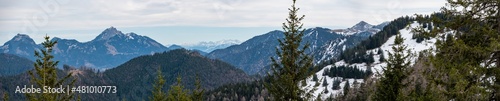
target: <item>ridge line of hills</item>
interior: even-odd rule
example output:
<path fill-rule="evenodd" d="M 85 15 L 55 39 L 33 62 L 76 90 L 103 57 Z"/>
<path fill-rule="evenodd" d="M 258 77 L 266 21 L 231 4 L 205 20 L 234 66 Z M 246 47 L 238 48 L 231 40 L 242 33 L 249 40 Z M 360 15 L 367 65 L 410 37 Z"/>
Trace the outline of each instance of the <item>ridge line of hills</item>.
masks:
<path fill-rule="evenodd" d="M 167 47 L 146 36 L 142 36 L 132 32 L 126 34 L 111 26 L 103 31 L 91 41 L 85 42 L 80 42 L 74 39 L 63 39 L 56 36 L 52 39 L 58 41 L 54 49 L 55 60 L 59 60 L 61 65 L 58 67 L 61 68 L 63 64 L 77 67 L 82 66 L 94 68 L 102 70 L 113 68 L 135 57 L 166 51 L 183 48 L 184 47 L 175 45 Z M 267 68 L 262 68 L 269 64 L 267 61 L 269 57 L 274 56 L 274 45 L 277 45 L 275 41 L 283 36 L 280 36 L 281 31 L 275 30 L 264 34 L 256 36 L 239 44 L 234 44 L 222 49 L 216 49 L 209 53 L 199 50 L 194 50 L 213 59 L 220 59 L 233 65 L 249 74 L 261 74 L 265 72 Z M 337 56 L 341 51 L 354 45 L 360 40 L 368 38 L 368 37 L 381 29 L 379 28 L 388 24 L 386 22 L 379 25 L 371 25 L 363 21 L 350 28 L 333 30 L 326 28 L 317 27 L 307 29 L 305 38 L 312 44 L 312 48 L 308 51 L 314 55 L 317 63 L 330 59 L 329 57 Z M 34 55 L 33 51 L 41 48 L 41 44 L 36 44 L 28 35 L 22 34 L 18 34 L 0 47 L 0 53 L 4 53 L 16 55 L 34 61 Z M 243 57 L 235 61 L 231 61 L 236 57 Z M 249 54 L 258 54 L 250 58 Z"/>

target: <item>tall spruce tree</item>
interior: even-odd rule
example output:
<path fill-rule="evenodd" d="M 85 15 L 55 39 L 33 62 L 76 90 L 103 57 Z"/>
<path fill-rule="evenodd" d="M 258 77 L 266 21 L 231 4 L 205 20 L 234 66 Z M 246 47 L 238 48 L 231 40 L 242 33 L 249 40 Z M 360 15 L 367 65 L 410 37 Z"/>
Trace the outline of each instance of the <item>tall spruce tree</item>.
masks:
<path fill-rule="evenodd" d="M 322 86 L 326 87 L 327 85 L 328 87 L 328 83 L 326 79 L 326 78 L 324 78 L 322 84 Z"/>
<path fill-rule="evenodd" d="M 383 73 L 376 87 L 376 91 L 373 100 L 378 101 L 394 101 L 398 100 L 398 98 L 398 96 L 403 85 L 402 81 L 406 78 L 408 74 L 406 69 L 409 67 L 410 63 L 408 60 L 410 58 L 411 54 L 409 50 L 407 50 L 407 46 L 403 45 L 404 38 L 402 38 L 400 34 L 397 34 L 394 43 L 396 44 L 392 47 L 393 53 L 388 53 L 389 56 L 387 60 L 387 66 L 383 69 Z M 405 100 L 403 99 L 399 99 L 400 100 Z M 407 53 L 404 52 L 406 51 Z"/>
<path fill-rule="evenodd" d="M 384 62 L 385 61 L 385 57 L 383 52 L 381 52 L 379 56 L 380 58 L 379 57 L 379 62 Z"/>
<path fill-rule="evenodd" d="M 313 74 L 312 81 L 318 81 L 318 78 L 316 74 Z"/>
<path fill-rule="evenodd" d="M 150 98 L 151 101 L 165 101 L 167 97 L 166 93 L 163 91 L 163 87 L 166 81 L 165 80 L 162 74 L 161 67 L 158 67 L 157 73 L 157 77 L 153 86 L 152 96 Z"/>
<path fill-rule="evenodd" d="M 188 94 L 189 91 L 184 89 L 184 85 L 183 87 L 181 80 L 181 76 L 177 77 L 177 83 L 175 85 L 171 86 L 168 92 L 167 101 L 192 101 L 191 97 Z"/>
<path fill-rule="evenodd" d="M 196 87 L 192 92 L 192 100 L 195 101 L 203 101 L 203 95 L 205 91 L 201 86 L 201 81 L 198 75 L 196 75 L 195 87 Z"/>
<path fill-rule="evenodd" d="M 350 87 L 350 85 L 349 80 L 346 80 L 346 84 L 345 82 L 343 90 L 344 98 L 347 94 L 348 95 Z"/>
<path fill-rule="evenodd" d="M 299 8 L 295 8 L 296 0 L 293 0 L 293 3 L 289 9 L 289 15 L 286 21 L 283 25 L 284 34 L 285 38 L 277 41 L 279 42 L 279 47 L 275 50 L 279 58 L 277 59 L 271 56 L 272 63 L 271 72 L 273 73 L 268 73 L 270 82 L 265 84 L 265 86 L 269 91 L 275 100 L 292 101 L 302 101 L 307 99 L 311 97 L 312 95 L 299 87 L 299 82 L 312 74 L 309 70 L 310 67 L 312 67 L 312 58 L 304 52 L 309 47 L 309 43 L 305 44 L 301 49 L 300 44 L 304 35 L 303 23 L 300 22 L 304 19 L 304 15 L 300 16 L 297 15 Z"/>
<path fill-rule="evenodd" d="M 340 85 L 341 81 L 339 79 L 335 78 L 334 79 L 332 85 L 333 85 L 331 89 L 333 90 L 337 90 L 340 89 Z"/>
<path fill-rule="evenodd" d="M 436 69 L 430 74 L 426 75 L 431 82 L 432 86 L 443 88 L 441 91 L 446 99 L 452 100 L 500 100 L 500 72 L 500 6 L 500 0 L 448 0 L 447 6 L 443 7 L 440 14 L 434 14 L 432 21 L 434 25 L 432 31 L 418 31 L 429 35 L 437 35 L 445 38 L 436 42 L 436 55 L 431 56 L 432 65 Z"/>
<path fill-rule="evenodd" d="M 50 37 L 49 36 L 45 36 L 44 38 L 45 40 L 42 44 L 45 49 L 40 49 L 40 53 L 39 51 L 35 51 L 36 62 L 34 64 L 35 69 L 33 74 L 33 70 L 28 72 L 31 77 L 31 82 L 37 87 L 47 87 L 56 88 L 62 86 L 67 86 L 65 85 L 71 86 L 75 83 L 76 79 L 72 79 L 71 81 L 66 81 L 71 79 L 72 73 L 68 73 L 66 76 L 61 79 L 58 77 L 56 68 L 59 62 L 60 61 L 56 61 L 52 60 L 55 56 L 51 55 L 53 48 L 57 43 L 57 41 L 49 41 Z M 38 93 L 26 94 L 27 100 L 34 101 L 68 101 L 73 99 L 74 95 L 72 92 L 67 92 L 65 93 Z"/>

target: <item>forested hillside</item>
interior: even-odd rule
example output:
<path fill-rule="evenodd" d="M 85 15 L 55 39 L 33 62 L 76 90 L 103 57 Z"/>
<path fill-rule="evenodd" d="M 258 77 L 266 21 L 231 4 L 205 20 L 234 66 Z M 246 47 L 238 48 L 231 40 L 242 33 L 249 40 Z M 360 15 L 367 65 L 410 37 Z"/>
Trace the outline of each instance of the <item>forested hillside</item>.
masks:
<path fill-rule="evenodd" d="M 20 74 L 27 71 L 31 69 L 33 69 L 33 63 L 31 60 L 14 55 L 10 54 L 2 53 L 0 53 L 0 76 L 8 76 Z"/>
<path fill-rule="evenodd" d="M 105 99 L 112 100 L 120 100 L 124 99 L 131 100 L 146 100 L 151 93 L 157 72 L 158 68 L 161 67 L 161 71 L 166 80 L 164 87 L 166 92 L 176 82 L 175 77 L 181 77 L 183 82 L 182 84 L 188 89 L 193 89 L 196 76 L 200 78 L 202 87 L 203 89 L 210 90 L 225 84 L 237 83 L 251 81 L 252 79 L 241 70 L 221 61 L 207 58 L 200 55 L 199 53 L 182 49 L 178 49 L 171 51 L 142 56 L 135 58 L 115 68 L 103 72 L 93 69 L 85 67 L 76 68 L 68 66 L 64 66 L 64 70 L 59 70 L 59 75 L 70 73 L 73 73 L 73 78 L 77 79 L 75 86 L 107 85 L 116 86 L 118 92 L 115 94 L 76 94 L 84 100 L 101 100 Z M 0 78 L 0 84 L 1 88 L 0 92 L 2 96 L 6 90 L 9 93 L 11 100 L 24 99 L 24 94 L 20 94 L 10 93 L 15 91 L 16 86 L 30 84 L 28 81 L 30 77 L 25 73 L 20 75 L 3 77 Z"/>

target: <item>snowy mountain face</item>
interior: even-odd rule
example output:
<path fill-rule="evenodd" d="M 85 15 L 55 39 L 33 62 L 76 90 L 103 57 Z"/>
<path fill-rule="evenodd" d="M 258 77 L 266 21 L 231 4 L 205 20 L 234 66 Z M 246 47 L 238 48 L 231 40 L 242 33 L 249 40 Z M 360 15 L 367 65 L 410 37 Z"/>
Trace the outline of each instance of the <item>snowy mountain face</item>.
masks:
<path fill-rule="evenodd" d="M 333 40 L 332 40 L 328 43 L 320 47 L 322 48 L 318 50 L 318 51 L 314 53 L 315 58 L 315 62 L 318 63 L 333 59 L 333 57 L 338 57 L 342 51 L 343 51 L 356 45 L 361 41 L 366 39 L 372 35 L 375 34 L 383 29 L 383 27 L 384 27 L 389 24 L 389 22 L 385 22 L 381 24 L 375 26 L 367 23 L 363 21 L 362 21 L 357 24 L 351 27 L 352 28 L 331 30 L 331 31 L 339 34 L 344 35 L 344 37 L 339 39 Z"/>
<path fill-rule="evenodd" d="M 283 32 L 276 30 L 277 31 L 272 31 L 262 35 L 254 37 L 238 45 L 234 45 L 226 48 L 213 51 L 207 55 L 207 57 L 219 59 L 223 61 L 227 62 L 243 70 L 247 73 L 251 75 L 256 74 L 264 74 L 268 71 L 270 63 L 270 57 L 276 56 L 275 50 L 278 45 L 278 39 L 284 38 Z M 360 31 L 365 29 L 355 27 L 358 26 L 372 26 L 367 29 L 374 29 L 372 25 L 366 24 L 360 24 L 353 27 L 361 33 L 365 33 L 369 35 L 362 35 L 357 33 L 348 35 L 336 33 L 335 31 L 327 28 L 323 28 L 319 27 L 307 29 L 304 33 L 303 39 L 301 44 L 303 45 L 307 42 L 309 42 L 310 46 L 306 52 L 307 53 L 313 55 L 315 63 L 320 63 L 320 62 L 332 59 L 332 57 L 337 57 L 344 50 L 348 48 L 352 47 L 357 44 L 371 35 L 375 33 L 380 30 L 369 32 L 371 31 Z"/>
<path fill-rule="evenodd" d="M 370 35 L 378 32 L 383 29 L 384 26 L 388 24 L 389 23 L 385 22 L 379 25 L 372 25 L 364 21 L 362 21 L 358 23 L 350 28 L 344 29 L 340 29 L 332 30 L 335 32 L 344 35 L 353 35 L 366 36 L 366 37 Z M 370 34 L 365 34 L 367 33 L 372 33 Z"/>
<path fill-rule="evenodd" d="M 122 36 L 126 34 L 124 34 L 120 31 L 113 27 L 111 27 L 106 29 L 94 39 L 92 40 L 95 41 L 107 40 L 113 37 L 119 35 L 117 36 Z M 125 36 L 131 36 L 132 33 L 129 33 Z M 133 39 L 133 37 L 129 37 L 132 39 Z"/>
<path fill-rule="evenodd" d="M 52 41 L 58 41 L 58 42 L 53 49 L 54 60 L 60 61 L 60 67 L 64 64 L 75 66 L 84 66 L 98 68 L 98 69 L 111 68 L 123 63 L 135 57 L 142 55 L 151 54 L 153 53 L 167 51 L 168 48 L 148 37 L 135 34 L 136 33 L 130 33 L 124 34 L 120 31 L 113 27 L 112 27 L 105 30 L 93 40 L 88 42 L 78 42 L 77 40 L 69 39 L 63 39 L 56 37 L 52 38 Z M 42 46 L 39 44 L 35 44 L 35 42 L 30 38 L 25 35 L 18 35 L 8 42 L 2 46 L 2 53 L 8 53 L 13 54 L 28 58 L 35 61 L 33 54 L 33 49 L 40 49 Z M 17 52 L 11 53 L 13 49 L 18 49 L 24 51 L 29 54 L 24 56 L 24 52 Z M 17 38 L 19 37 L 24 37 L 25 42 L 21 41 L 16 41 L 24 38 Z M 29 47 L 31 48 L 24 48 Z"/>
<path fill-rule="evenodd" d="M 29 37 L 28 35 L 22 34 L 18 34 L 11 39 L 12 40 L 7 41 L 4 45 L 0 47 L 0 52 L 2 53 L 15 54 L 19 56 L 25 57 L 29 59 L 34 59 L 34 51 L 39 49 L 41 47 L 35 44 L 34 40 Z"/>
<path fill-rule="evenodd" d="M 325 66 L 324 68 L 316 73 L 315 74 L 319 80 L 318 82 L 322 85 L 325 80 L 328 84 L 325 86 L 320 85 L 314 93 L 314 97 L 315 96 L 321 95 L 321 99 L 325 99 L 331 96 L 335 97 L 338 94 L 343 93 L 344 86 L 348 81 L 351 87 L 360 86 L 358 85 L 364 81 L 362 79 L 346 78 L 342 77 L 338 77 L 322 76 L 325 72 L 335 66 L 347 66 L 351 68 L 356 68 L 364 71 L 369 70 L 374 72 L 382 73 L 382 68 L 385 68 L 387 65 L 387 63 L 379 61 L 380 55 L 384 55 L 385 58 L 389 57 L 387 52 L 393 52 L 391 47 L 394 45 L 394 41 L 396 36 L 391 36 L 382 46 L 378 47 L 384 52 L 381 54 L 375 54 L 373 57 L 375 62 L 369 65 L 365 63 L 348 64 L 342 60 L 338 61 L 333 64 Z M 399 31 L 404 39 L 404 43 L 411 51 L 413 55 L 414 55 L 424 50 L 427 50 L 435 48 L 434 44 L 436 41 L 435 37 L 428 40 L 424 40 L 423 42 L 419 43 L 416 42 L 416 39 L 412 39 L 411 29 L 421 25 L 415 22 L 407 27 L 410 27 L 407 29 L 403 29 Z M 306 78 L 307 84 L 303 89 L 310 90 L 315 86 L 316 82 L 312 81 L 313 76 Z M 378 48 L 366 51 L 367 54 L 371 52 L 374 53 L 378 53 Z M 339 80 L 342 82 L 338 85 L 334 85 L 334 80 Z M 407 61 L 415 62 L 416 58 L 412 58 Z M 340 86 L 340 89 L 332 89 L 333 86 Z M 357 85 L 352 85 L 354 84 L 359 84 Z"/>
<path fill-rule="evenodd" d="M 239 44 L 242 42 L 238 40 L 222 40 L 220 41 L 215 41 L 201 42 L 194 44 L 185 44 L 181 46 L 183 46 L 187 49 L 194 50 L 199 50 L 208 53 L 213 51 L 213 50 L 226 48 L 230 46 Z"/>

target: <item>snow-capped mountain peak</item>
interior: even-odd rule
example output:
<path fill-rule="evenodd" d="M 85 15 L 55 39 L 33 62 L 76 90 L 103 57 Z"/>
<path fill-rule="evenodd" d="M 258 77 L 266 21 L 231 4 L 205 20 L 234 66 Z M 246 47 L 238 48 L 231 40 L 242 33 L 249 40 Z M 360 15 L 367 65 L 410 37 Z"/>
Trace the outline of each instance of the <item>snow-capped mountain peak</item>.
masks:
<path fill-rule="evenodd" d="M 238 40 L 222 40 L 218 41 L 204 41 L 194 44 L 188 44 L 182 45 L 188 49 L 193 49 L 200 50 L 207 53 L 217 49 L 220 49 L 228 47 L 232 45 L 240 44 L 242 42 Z"/>
<path fill-rule="evenodd" d="M 118 30 L 114 27 L 109 27 L 111 28 L 108 28 L 105 30 L 94 39 L 93 41 L 106 40 L 117 35 L 125 35 L 120 31 Z"/>
<path fill-rule="evenodd" d="M 350 29 L 362 31 L 365 31 L 371 28 L 373 28 L 374 25 L 372 25 L 364 21 L 360 21 L 360 22 L 350 28 Z"/>
<path fill-rule="evenodd" d="M 111 68 L 119 65 L 133 58 L 141 55 L 152 54 L 158 52 L 168 51 L 169 49 L 156 41 L 146 36 L 142 36 L 134 33 L 129 33 L 125 34 L 113 27 L 111 27 L 106 29 L 99 34 L 94 40 L 87 42 L 79 42 L 73 39 L 63 39 L 58 37 L 54 37 L 51 39 L 59 42 L 53 47 L 55 59 L 59 60 L 61 64 L 65 64 L 73 66 L 83 66 L 92 67 L 98 69 Z M 36 59 L 33 56 L 35 50 L 42 49 L 42 45 L 36 43 L 27 35 L 22 34 L 18 34 L 11 40 L 7 42 L 2 46 L 0 46 L 0 53 L 6 53 L 18 55 L 32 60 Z"/>
<path fill-rule="evenodd" d="M 18 34 L 15 36 L 9 41 L 7 42 L 19 42 L 31 44 L 35 44 L 34 40 L 27 35 L 25 34 Z M 7 44 L 6 42 L 5 44 Z"/>
<path fill-rule="evenodd" d="M 127 39 L 133 39 L 131 40 L 135 39 L 136 36 L 140 36 L 136 34 L 132 32 L 133 33 L 128 33 L 124 35 L 127 36 Z"/>
<path fill-rule="evenodd" d="M 0 47 L 0 53 L 4 53 L 15 54 L 21 56 L 29 57 L 33 57 L 34 54 L 33 51 L 40 48 L 34 41 L 34 40 L 27 35 L 25 34 L 18 34 L 15 36 L 10 40 L 5 43 L 4 44 L 4 45 Z"/>
<path fill-rule="evenodd" d="M 207 42 L 203 41 L 205 42 L 200 42 L 199 45 L 212 46 L 214 46 L 222 44 L 238 44 L 242 42 L 238 40 L 221 40 L 219 41 L 209 41 Z"/>
<path fill-rule="evenodd" d="M 349 28 L 345 29 L 341 29 L 331 30 L 334 32 L 347 36 L 352 35 L 363 36 L 367 37 L 378 32 L 382 30 L 382 28 L 386 26 L 388 24 L 385 22 L 376 26 L 374 25 L 372 25 L 364 21 L 360 21 L 360 22 Z"/>

